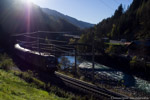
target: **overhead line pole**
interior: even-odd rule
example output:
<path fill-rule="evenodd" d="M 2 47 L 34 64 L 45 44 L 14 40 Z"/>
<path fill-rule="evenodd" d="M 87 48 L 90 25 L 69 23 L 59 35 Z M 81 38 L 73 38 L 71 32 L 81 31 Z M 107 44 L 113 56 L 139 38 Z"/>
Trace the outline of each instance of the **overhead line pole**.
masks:
<path fill-rule="evenodd" d="M 40 56 L 41 56 L 40 49 L 40 43 L 39 34 L 39 32 L 37 36 L 38 42 L 38 51 Z"/>
<path fill-rule="evenodd" d="M 92 46 L 92 82 L 94 83 L 95 80 L 94 77 L 95 79 L 94 75 L 94 71 L 95 63 L 94 62 L 95 54 L 94 47 L 95 49 L 94 44 L 94 32 L 91 34 L 93 35 Z"/>
<path fill-rule="evenodd" d="M 75 44 L 75 74 L 77 74 L 77 46 Z"/>

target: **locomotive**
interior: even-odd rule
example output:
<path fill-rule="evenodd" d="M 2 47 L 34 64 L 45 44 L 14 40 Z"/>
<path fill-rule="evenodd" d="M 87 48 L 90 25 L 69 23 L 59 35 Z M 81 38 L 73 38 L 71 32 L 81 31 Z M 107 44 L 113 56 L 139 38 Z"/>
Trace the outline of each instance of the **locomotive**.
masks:
<path fill-rule="evenodd" d="M 56 64 L 57 66 L 57 60 L 55 56 L 50 54 L 51 53 L 41 53 L 43 52 L 39 53 L 39 52 L 28 49 L 21 46 L 21 44 L 15 44 L 15 47 L 14 45 L 16 55 L 21 59 L 32 65 L 37 67 L 37 69 L 45 71 L 52 72 L 56 71 L 57 69 Z"/>

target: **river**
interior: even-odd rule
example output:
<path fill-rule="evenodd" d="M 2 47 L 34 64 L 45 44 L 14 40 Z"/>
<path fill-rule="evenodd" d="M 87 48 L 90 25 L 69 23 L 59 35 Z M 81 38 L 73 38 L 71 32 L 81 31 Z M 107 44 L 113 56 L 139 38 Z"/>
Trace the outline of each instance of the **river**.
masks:
<path fill-rule="evenodd" d="M 95 73 L 98 73 L 100 75 L 106 76 L 112 79 L 118 80 L 119 81 L 123 80 L 124 81 L 124 85 L 127 87 L 136 88 L 140 90 L 142 90 L 148 93 L 150 93 L 150 82 L 147 81 L 142 79 L 135 76 L 130 75 L 118 70 L 116 70 L 107 66 L 97 63 L 95 63 L 95 69 L 96 69 Z M 92 63 L 88 61 L 83 60 L 79 60 L 78 58 L 77 63 L 78 67 L 82 68 L 83 69 L 85 68 L 90 70 L 91 68 L 92 70 Z M 74 61 L 74 57 L 70 56 L 66 56 L 66 58 L 68 58 L 71 64 L 72 63 L 73 65 Z M 61 58 L 59 58 L 58 60 L 60 63 Z"/>

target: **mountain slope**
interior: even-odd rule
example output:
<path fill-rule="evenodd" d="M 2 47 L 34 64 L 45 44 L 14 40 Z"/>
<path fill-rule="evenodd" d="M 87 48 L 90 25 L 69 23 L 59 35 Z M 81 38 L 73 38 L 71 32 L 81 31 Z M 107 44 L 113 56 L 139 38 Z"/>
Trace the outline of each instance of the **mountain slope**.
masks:
<path fill-rule="evenodd" d="M 24 32 L 31 31 L 39 31 L 37 30 L 46 31 L 78 31 L 79 29 L 79 28 L 72 24 L 71 24 L 63 19 L 56 19 L 55 17 L 51 16 L 48 15 L 44 13 L 40 7 L 36 5 L 27 3 L 20 0 L 1 0 L 0 3 L 0 23 L 0 29 L 1 33 L 2 31 L 6 33 Z"/>
<path fill-rule="evenodd" d="M 96 38 L 109 37 L 111 39 L 119 40 L 122 39 L 126 39 L 130 41 L 132 41 L 138 39 L 149 39 L 150 37 L 150 19 L 149 21 L 150 15 L 150 9 L 149 4 L 150 6 L 150 0 L 133 0 L 133 1 L 129 8 L 124 13 L 123 8 L 121 4 L 115 12 L 114 15 L 109 18 L 105 19 L 94 27 L 87 30 L 85 33 L 89 33 L 84 35 L 86 36 L 82 36 L 82 40 L 85 40 L 85 38 L 88 37 L 90 38 L 90 33 L 94 31 L 96 36 Z M 86 41 L 91 40 L 89 39 L 87 39 Z"/>
<path fill-rule="evenodd" d="M 94 25 L 95 24 L 91 24 L 86 22 L 80 21 L 76 19 L 71 17 L 58 12 L 57 11 L 46 8 L 41 9 L 46 13 L 51 16 L 53 16 L 59 19 L 60 18 L 64 19 L 69 22 L 76 26 L 77 26 L 82 29 L 87 28 L 93 27 Z"/>

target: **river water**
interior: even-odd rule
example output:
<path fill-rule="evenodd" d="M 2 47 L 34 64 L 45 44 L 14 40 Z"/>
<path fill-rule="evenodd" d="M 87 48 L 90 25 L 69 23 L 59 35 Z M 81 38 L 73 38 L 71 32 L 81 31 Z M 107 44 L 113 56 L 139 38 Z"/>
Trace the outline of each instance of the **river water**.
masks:
<path fill-rule="evenodd" d="M 96 69 L 95 73 L 99 73 L 97 74 L 102 75 L 110 78 L 116 80 L 120 81 L 122 80 L 124 81 L 124 85 L 127 87 L 136 88 L 140 90 L 142 90 L 148 93 L 150 93 L 150 82 L 147 81 L 142 79 L 135 76 L 130 75 L 118 70 L 116 70 L 107 66 L 101 65 L 103 64 L 95 63 L 95 69 Z M 79 58 L 77 61 L 78 67 L 85 69 L 84 68 L 91 70 L 89 69 L 92 69 L 92 63 L 88 61 L 83 60 L 79 60 Z M 70 62 L 71 63 L 73 64 L 74 62 L 74 57 L 70 56 L 66 56 Z M 60 63 L 61 59 L 61 58 L 59 58 L 58 60 Z"/>

